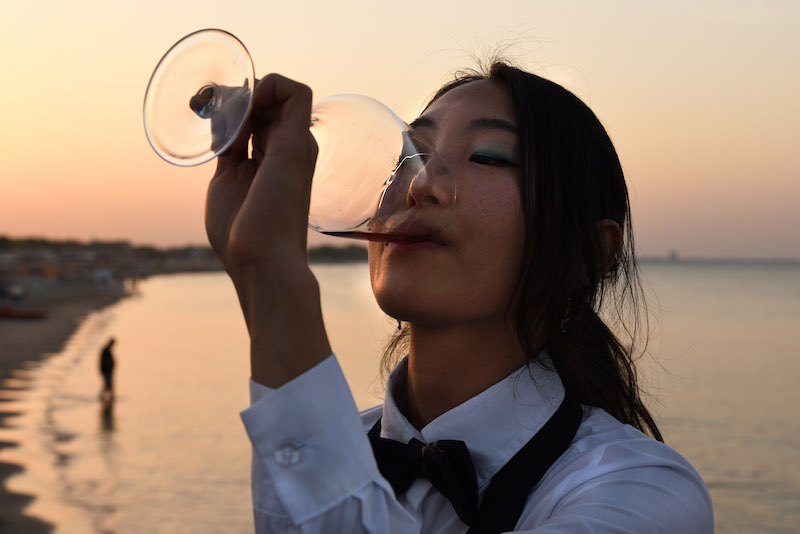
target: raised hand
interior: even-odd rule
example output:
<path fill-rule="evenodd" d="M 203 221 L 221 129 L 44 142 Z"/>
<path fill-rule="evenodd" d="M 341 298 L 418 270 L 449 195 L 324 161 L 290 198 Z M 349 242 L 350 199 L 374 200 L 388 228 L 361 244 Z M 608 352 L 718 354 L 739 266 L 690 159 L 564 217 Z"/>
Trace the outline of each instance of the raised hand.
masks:
<path fill-rule="evenodd" d="M 206 228 L 210 243 L 234 282 L 246 320 L 251 340 L 251 370 L 253 379 L 271 387 L 277 387 L 308 369 L 329 355 L 330 351 L 321 316 L 318 286 L 307 264 L 306 242 L 309 199 L 317 148 L 309 129 L 312 95 L 309 87 L 275 74 L 262 78 L 256 85 L 250 120 L 237 140 L 218 160 L 216 172 L 209 186 L 206 207 Z M 248 156 L 248 144 L 252 139 L 252 155 Z"/>
<path fill-rule="evenodd" d="M 316 144 L 309 130 L 312 95 L 308 87 L 273 73 L 256 83 L 251 117 L 240 136 L 228 150 L 219 157 L 216 172 L 209 187 L 206 210 L 206 228 L 211 245 L 231 274 L 244 267 L 260 265 L 275 260 L 277 255 L 283 260 L 305 260 L 308 205 L 316 155 Z M 248 158 L 248 143 L 252 137 L 252 156 Z"/>

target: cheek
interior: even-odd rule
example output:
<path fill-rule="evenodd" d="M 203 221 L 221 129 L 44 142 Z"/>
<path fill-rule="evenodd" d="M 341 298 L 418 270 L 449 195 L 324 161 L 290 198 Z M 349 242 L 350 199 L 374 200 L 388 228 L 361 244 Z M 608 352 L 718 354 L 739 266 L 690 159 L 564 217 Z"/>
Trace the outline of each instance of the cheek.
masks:
<path fill-rule="evenodd" d="M 472 212 L 479 215 L 469 221 L 470 229 L 469 234 L 474 236 L 475 246 L 470 248 L 471 261 L 477 286 L 486 288 L 495 292 L 504 305 L 513 291 L 518 279 L 521 266 L 525 231 L 524 218 L 517 182 L 504 183 L 504 187 L 487 188 L 476 192 L 481 199 Z"/>
<path fill-rule="evenodd" d="M 482 236 L 472 255 L 472 266 L 468 275 L 472 283 L 472 291 L 477 299 L 487 303 L 490 307 L 505 309 L 518 282 L 522 261 L 523 227 L 521 220 L 511 217 L 499 217 L 479 230 Z"/>
<path fill-rule="evenodd" d="M 462 187 L 463 195 L 463 210 L 467 215 L 463 219 L 463 224 L 469 227 L 469 233 L 474 236 L 483 238 L 490 251 L 493 244 L 509 251 L 521 248 L 524 232 L 524 217 L 518 183 L 514 177 L 506 176 L 487 183 L 479 183 L 470 188 Z"/>

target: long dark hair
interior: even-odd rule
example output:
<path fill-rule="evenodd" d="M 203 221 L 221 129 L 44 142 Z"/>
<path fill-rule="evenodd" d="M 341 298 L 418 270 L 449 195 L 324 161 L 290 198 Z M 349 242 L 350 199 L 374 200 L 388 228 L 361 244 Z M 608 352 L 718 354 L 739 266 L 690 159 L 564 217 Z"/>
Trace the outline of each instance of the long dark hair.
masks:
<path fill-rule="evenodd" d="M 598 118 L 577 96 L 555 83 L 502 62 L 494 62 L 486 72 L 461 72 L 434 95 L 431 103 L 454 88 L 481 79 L 499 80 L 509 88 L 516 110 L 520 152 L 520 187 L 526 227 L 521 274 L 508 313 L 530 364 L 536 362 L 541 350 L 545 349 L 568 394 L 583 404 L 603 408 L 619 420 L 663 440 L 655 422 L 641 399 L 635 364 L 636 357 L 643 352 L 648 333 L 646 305 L 636 263 L 627 188 L 616 150 Z M 388 343 L 383 360 L 384 369 L 392 368 L 400 352 L 407 347 L 409 330 L 407 326 Z M 614 221 L 622 232 L 621 242 L 610 246 L 603 220 Z"/>

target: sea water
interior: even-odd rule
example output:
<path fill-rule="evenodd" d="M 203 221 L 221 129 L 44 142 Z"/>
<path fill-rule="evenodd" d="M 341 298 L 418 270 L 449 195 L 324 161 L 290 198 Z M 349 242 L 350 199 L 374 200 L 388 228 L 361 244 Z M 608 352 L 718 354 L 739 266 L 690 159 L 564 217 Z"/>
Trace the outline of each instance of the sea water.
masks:
<path fill-rule="evenodd" d="M 27 512 L 55 524 L 56 532 L 85 533 L 252 532 L 249 480 L 250 447 L 237 413 L 248 405 L 248 339 L 233 288 L 224 273 L 156 276 L 141 283 L 135 295 L 88 317 L 61 353 L 23 374 L 29 389 L 15 393 L 11 404 L 24 414 L 14 421 L 16 428 L 0 431 L 0 439 L 20 443 L 2 459 L 23 465 L 27 470 L 9 479 L 10 490 L 38 496 Z M 648 356 L 642 360 L 642 377 L 651 395 L 648 399 L 667 442 L 687 457 L 700 472 L 712 493 L 718 533 L 795 532 L 800 519 L 800 413 L 795 409 L 800 398 L 796 384 L 800 369 L 800 266 L 791 265 L 666 262 L 643 264 L 654 318 Z M 396 326 L 374 305 L 365 264 L 313 266 L 321 285 L 325 325 L 358 405 L 361 409 L 380 403 L 382 391 L 378 362 L 381 349 Z M 116 400 L 106 405 L 98 399 L 101 384 L 97 359 L 102 345 L 110 337 L 116 337 Z"/>

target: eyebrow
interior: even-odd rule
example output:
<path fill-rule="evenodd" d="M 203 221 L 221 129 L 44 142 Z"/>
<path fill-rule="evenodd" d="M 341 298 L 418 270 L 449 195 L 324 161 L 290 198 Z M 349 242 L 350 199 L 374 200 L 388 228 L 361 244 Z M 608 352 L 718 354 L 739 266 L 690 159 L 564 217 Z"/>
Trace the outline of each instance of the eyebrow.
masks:
<path fill-rule="evenodd" d="M 425 128 L 436 129 L 436 126 L 433 120 L 427 117 L 421 116 L 411 122 L 409 126 L 413 129 Z"/>
<path fill-rule="evenodd" d="M 478 118 L 469 122 L 465 129 L 468 131 L 479 130 L 502 130 L 517 135 L 518 131 L 516 125 L 509 121 L 497 118 Z M 412 122 L 410 125 L 412 129 L 427 128 L 436 130 L 436 123 L 430 117 L 421 116 Z"/>

